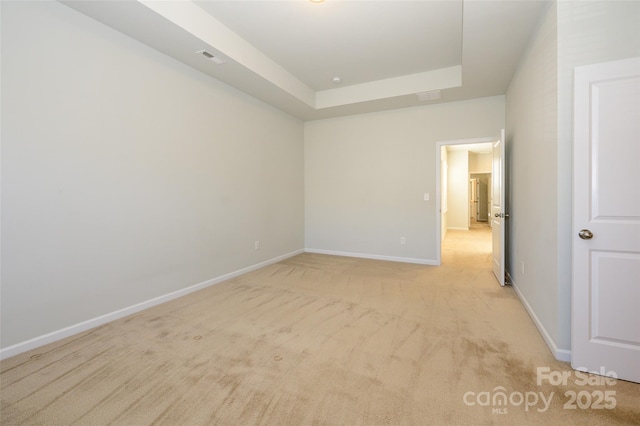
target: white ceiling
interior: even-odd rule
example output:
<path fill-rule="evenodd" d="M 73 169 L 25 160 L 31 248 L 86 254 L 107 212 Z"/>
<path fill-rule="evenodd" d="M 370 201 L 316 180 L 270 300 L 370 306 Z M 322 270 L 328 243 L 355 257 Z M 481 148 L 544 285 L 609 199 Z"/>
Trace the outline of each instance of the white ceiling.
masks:
<path fill-rule="evenodd" d="M 247 1 L 196 1 L 197 5 L 220 21 L 316 91 L 335 88 L 331 81 L 334 76 L 341 76 L 344 86 L 460 65 L 462 48 L 462 1 L 377 1 L 365 2 L 329 0 L 323 3 L 304 1 L 251 2 Z"/>
<path fill-rule="evenodd" d="M 420 0 L 407 1 L 397 0 L 327 0 L 319 4 L 306 0 L 274 1 L 266 0 L 198 1 L 72 0 L 63 3 L 195 68 L 304 120 L 315 119 L 504 94 L 530 37 L 548 1 Z M 416 93 L 440 89 L 442 98 L 434 101 L 420 101 Z M 217 65 L 194 52 L 204 49 L 225 60 L 225 64 Z M 333 77 L 341 77 L 342 84 L 332 84 Z"/>

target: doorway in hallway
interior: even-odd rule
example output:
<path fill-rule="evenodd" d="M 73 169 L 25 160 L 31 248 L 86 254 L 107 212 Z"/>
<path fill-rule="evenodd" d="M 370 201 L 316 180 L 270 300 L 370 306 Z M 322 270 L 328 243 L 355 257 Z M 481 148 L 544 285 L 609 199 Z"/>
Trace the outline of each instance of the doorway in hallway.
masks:
<path fill-rule="evenodd" d="M 492 230 L 489 218 L 489 208 L 491 201 L 491 195 L 488 189 L 492 176 L 492 158 L 493 138 L 482 138 L 482 139 L 445 142 L 439 144 L 439 166 L 437 175 L 439 191 L 438 195 L 440 242 L 440 261 L 445 264 L 451 259 L 465 259 L 470 262 L 482 264 L 482 268 L 492 270 Z"/>

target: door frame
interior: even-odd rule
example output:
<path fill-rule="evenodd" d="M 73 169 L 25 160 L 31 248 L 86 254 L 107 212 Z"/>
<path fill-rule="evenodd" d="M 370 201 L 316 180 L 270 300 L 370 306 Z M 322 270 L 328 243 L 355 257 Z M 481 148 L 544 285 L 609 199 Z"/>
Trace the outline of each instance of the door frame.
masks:
<path fill-rule="evenodd" d="M 501 129 L 500 139 L 493 144 L 492 155 L 492 171 L 491 208 L 489 212 L 489 219 L 492 225 L 492 270 L 501 287 L 507 283 L 506 274 L 506 218 L 508 218 L 506 206 L 506 187 L 505 156 L 506 138 L 505 129 Z M 500 191 L 496 195 L 496 186 Z M 496 241 L 500 243 L 498 248 Z"/>
<path fill-rule="evenodd" d="M 442 141 L 436 141 L 436 154 L 435 158 L 436 168 L 436 189 L 435 193 L 436 211 L 436 254 L 435 265 L 441 265 L 442 237 L 442 233 L 441 229 L 442 225 L 441 220 L 442 213 L 441 196 L 441 148 L 451 145 L 461 145 L 487 143 L 494 143 L 501 138 L 495 136 L 493 137 L 486 137 L 469 139 Z"/>
<path fill-rule="evenodd" d="M 469 186 L 470 194 L 469 207 L 470 211 L 468 225 L 469 227 L 471 224 L 471 218 L 474 217 L 477 221 L 479 204 L 478 197 L 478 190 L 479 182 L 477 178 L 473 178 L 469 177 Z M 472 196 L 475 195 L 475 197 Z"/>

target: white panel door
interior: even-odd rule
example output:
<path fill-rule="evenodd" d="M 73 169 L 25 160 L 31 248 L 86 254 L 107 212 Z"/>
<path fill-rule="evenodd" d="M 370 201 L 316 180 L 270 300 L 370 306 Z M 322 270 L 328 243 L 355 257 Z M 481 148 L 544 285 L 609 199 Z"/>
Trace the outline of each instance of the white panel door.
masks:
<path fill-rule="evenodd" d="M 505 147 L 505 132 L 502 128 L 500 140 L 494 143 L 493 148 L 492 179 L 492 205 L 491 209 L 492 239 L 492 252 L 493 271 L 501 286 L 505 286 L 505 230 L 504 221 L 508 216 L 505 212 L 505 178 L 504 169 Z"/>
<path fill-rule="evenodd" d="M 574 106 L 574 179 L 572 323 L 572 367 L 595 372 L 614 372 L 619 378 L 640 383 L 640 57 L 631 59 L 579 67 L 575 69 Z"/>

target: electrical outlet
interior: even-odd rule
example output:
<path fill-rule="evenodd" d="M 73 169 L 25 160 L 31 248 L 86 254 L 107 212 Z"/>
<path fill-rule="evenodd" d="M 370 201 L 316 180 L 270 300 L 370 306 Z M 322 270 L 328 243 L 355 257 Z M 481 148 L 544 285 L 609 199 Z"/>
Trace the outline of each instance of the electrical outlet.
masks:
<path fill-rule="evenodd" d="M 430 199 L 430 194 L 428 193 L 424 193 L 424 201 L 429 201 Z"/>
<path fill-rule="evenodd" d="M 259 250 L 260 248 L 260 241 L 258 240 L 257 239 L 254 243 L 254 250 Z"/>
<path fill-rule="evenodd" d="M 400 243 L 401 245 L 405 245 L 406 243 L 406 239 L 404 236 L 400 238 Z"/>

